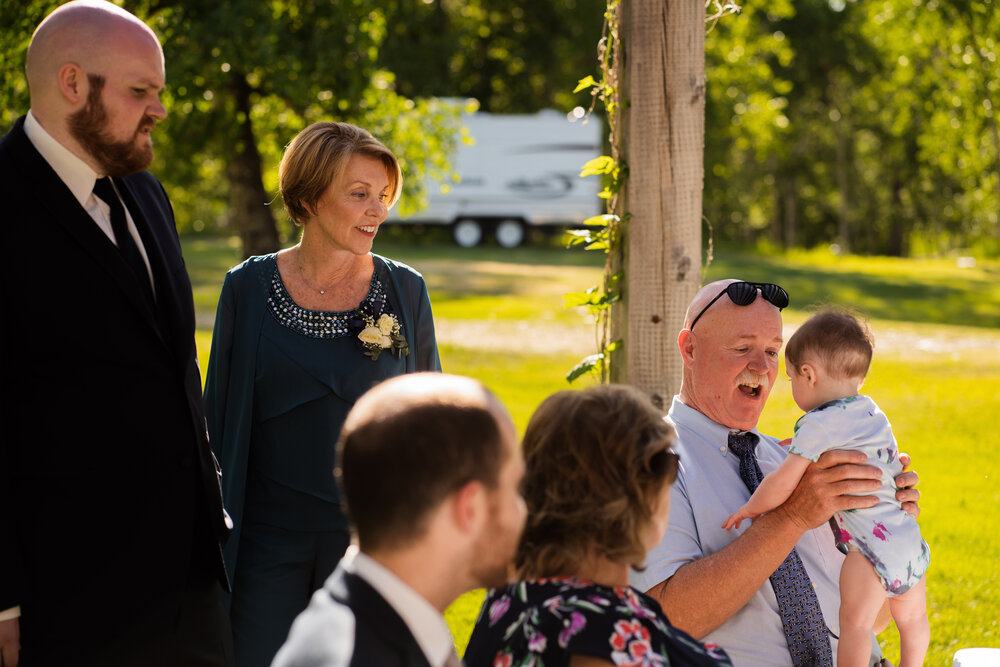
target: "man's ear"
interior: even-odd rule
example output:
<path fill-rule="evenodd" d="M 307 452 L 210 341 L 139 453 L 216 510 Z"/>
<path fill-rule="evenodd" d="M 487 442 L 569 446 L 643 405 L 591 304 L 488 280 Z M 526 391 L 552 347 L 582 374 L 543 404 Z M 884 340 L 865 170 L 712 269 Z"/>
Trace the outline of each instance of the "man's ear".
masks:
<path fill-rule="evenodd" d="M 488 501 L 486 488 L 479 480 L 473 480 L 460 487 L 451 497 L 453 519 L 456 527 L 460 532 L 468 534 L 477 534 L 488 513 Z"/>
<path fill-rule="evenodd" d="M 57 74 L 59 91 L 64 97 L 68 101 L 75 106 L 86 100 L 89 92 L 89 82 L 86 75 L 78 64 L 70 62 L 62 65 L 59 69 Z"/>
<path fill-rule="evenodd" d="M 688 329 L 683 329 L 678 335 L 677 343 L 685 366 L 690 366 L 694 360 L 694 356 L 695 338 L 693 332 Z"/>

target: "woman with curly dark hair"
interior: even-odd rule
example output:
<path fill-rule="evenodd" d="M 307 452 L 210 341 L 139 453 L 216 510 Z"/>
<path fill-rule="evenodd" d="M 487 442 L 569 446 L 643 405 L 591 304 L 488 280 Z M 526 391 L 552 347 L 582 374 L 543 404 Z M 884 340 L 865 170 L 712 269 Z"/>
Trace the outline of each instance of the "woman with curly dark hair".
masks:
<path fill-rule="evenodd" d="M 646 396 L 632 387 L 615 385 L 555 393 L 543 402 L 531 418 L 523 440 L 526 474 L 522 486 L 529 517 L 514 561 L 519 581 L 488 593 L 463 659 L 468 667 L 532 665 L 583 667 L 595 665 L 731 665 L 722 649 L 703 645 L 669 624 L 657 602 L 627 584 L 630 568 L 641 566 L 647 551 L 659 542 L 667 525 L 670 486 L 677 474 L 678 458 L 671 448 L 676 433 Z"/>

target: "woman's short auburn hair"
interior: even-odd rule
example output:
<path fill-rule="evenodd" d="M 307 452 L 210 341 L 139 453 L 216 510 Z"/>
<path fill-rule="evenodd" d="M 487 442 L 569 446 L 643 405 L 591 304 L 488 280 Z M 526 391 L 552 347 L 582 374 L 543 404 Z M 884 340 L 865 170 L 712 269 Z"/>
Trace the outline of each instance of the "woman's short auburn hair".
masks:
<path fill-rule="evenodd" d="M 330 185 L 341 177 L 351 157 L 357 153 L 381 161 L 385 167 L 390 189 L 387 208 L 391 208 L 399 198 L 402 186 L 402 175 L 397 159 L 390 150 L 366 130 L 351 124 L 340 122 L 317 122 L 303 129 L 287 146 L 279 166 L 279 188 L 286 210 L 295 224 L 302 224 L 313 216 L 312 210 Z"/>
<path fill-rule="evenodd" d="M 522 444 L 526 470 L 521 489 L 528 509 L 527 521 L 515 559 L 516 568 L 525 579 L 570 574 L 591 551 L 614 562 L 640 567 L 646 556 L 645 535 L 662 490 L 676 479 L 678 463 L 671 446 L 676 432 L 646 395 L 626 385 L 601 385 L 581 391 L 564 390 L 545 399 L 530 419 Z"/>

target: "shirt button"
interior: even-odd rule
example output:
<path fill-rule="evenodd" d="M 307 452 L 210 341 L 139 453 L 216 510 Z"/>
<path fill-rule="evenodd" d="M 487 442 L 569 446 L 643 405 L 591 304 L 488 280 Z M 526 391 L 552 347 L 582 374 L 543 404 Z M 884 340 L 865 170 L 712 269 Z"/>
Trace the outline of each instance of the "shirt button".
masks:
<path fill-rule="evenodd" d="M 727 448 L 726 446 L 720 446 L 720 452 L 726 452 Z"/>

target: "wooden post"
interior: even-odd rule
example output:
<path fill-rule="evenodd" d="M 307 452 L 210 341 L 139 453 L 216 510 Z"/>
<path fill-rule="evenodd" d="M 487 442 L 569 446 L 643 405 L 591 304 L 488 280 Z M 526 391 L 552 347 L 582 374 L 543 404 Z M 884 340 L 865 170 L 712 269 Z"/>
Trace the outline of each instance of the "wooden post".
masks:
<path fill-rule="evenodd" d="M 610 381 L 630 384 L 648 393 L 659 406 L 666 407 L 680 387 L 682 367 L 676 343 L 687 305 L 700 286 L 705 84 L 705 3 L 701 0 L 622 0 L 620 76 L 619 157 L 629 167 L 624 191 L 619 198 L 619 216 L 627 212 L 620 244 L 620 261 L 624 271 L 621 300 L 612 313 L 611 340 L 624 340 L 623 347 L 612 355 Z"/>

